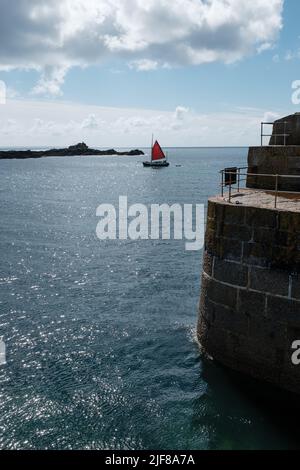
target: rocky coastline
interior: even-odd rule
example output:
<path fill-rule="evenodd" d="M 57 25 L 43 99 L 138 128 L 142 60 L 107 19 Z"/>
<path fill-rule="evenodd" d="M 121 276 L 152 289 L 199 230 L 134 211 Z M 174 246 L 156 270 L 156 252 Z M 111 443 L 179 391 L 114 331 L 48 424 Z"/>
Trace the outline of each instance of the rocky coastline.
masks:
<path fill-rule="evenodd" d="M 0 159 L 29 159 L 49 157 L 61 157 L 84 156 L 139 156 L 144 155 L 144 152 L 140 150 L 134 150 L 122 152 L 119 152 L 113 149 L 105 150 L 98 150 L 89 148 L 85 143 L 81 143 L 67 148 L 59 149 L 53 149 L 42 151 L 44 150 L 39 151 L 25 150 L 20 151 L 18 150 L 0 151 Z"/>

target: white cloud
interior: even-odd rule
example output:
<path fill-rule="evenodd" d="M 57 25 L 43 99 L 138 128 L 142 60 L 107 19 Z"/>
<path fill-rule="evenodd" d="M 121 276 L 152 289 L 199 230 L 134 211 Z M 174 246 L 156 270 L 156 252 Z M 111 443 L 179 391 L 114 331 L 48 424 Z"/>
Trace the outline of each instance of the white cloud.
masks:
<path fill-rule="evenodd" d="M 143 147 L 149 145 L 153 132 L 163 145 L 182 146 L 202 146 L 243 145 L 258 144 L 260 137 L 260 121 L 271 121 L 280 116 L 276 112 L 252 108 L 236 109 L 226 112 L 201 114 L 180 105 L 174 111 L 109 108 L 94 106 L 71 104 L 59 102 L 8 100 L 6 105 L 0 107 L 0 138 L 1 146 L 23 146 L 27 147 L 40 146 L 60 147 L 74 144 L 80 141 L 86 141 L 88 145 L 96 147 Z"/>
<path fill-rule="evenodd" d="M 82 129 L 87 130 L 98 130 L 100 127 L 102 123 L 97 118 L 95 114 L 91 114 L 82 122 L 81 127 Z"/>
<path fill-rule="evenodd" d="M 283 0 L 171 0 L 71 0 L 0 0 L 0 70 L 9 70 L 17 68 L 40 70 L 41 78 L 33 93 L 59 94 L 67 72 L 71 67 L 98 64 L 109 59 L 117 59 L 122 60 L 140 70 L 151 70 L 161 67 L 199 64 L 216 61 L 231 63 L 257 51 L 262 51 L 272 46 L 282 26 L 282 16 Z"/>
<path fill-rule="evenodd" d="M 6 119 L 2 124 L 2 126 L 1 131 L 4 136 L 8 136 L 12 135 L 18 131 L 17 121 L 13 119 Z"/>
<path fill-rule="evenodd" d="M 278 113 L 270 112 L 272 111 L 268 111 L 264 114 L 262 122 L 272 123 L 276 120 L 280 118 L 280 115 Z"/>
<path fill-rule="evenodd" d="M 0 82 L 0 105 L 2 105 L 6 104 L 7 92 L 7 88 L 5 82 L 4 83 L 1 79 Z"/>
<path fill-rule="evenodd" d="M 185 117 L 189 112 L 189 108 L 184 107 L 182 106 L 178 106 L 175 111 L 175 120 L 183 121 Z"/>
<path fill-rule="evenodd" d="M 267 43 L 262 43 L 257 49 L 258 54 L 260 54 L 270 49 L 272 49 L 273 45 L 272 43 L 266 42 Z"/>
<path fill-rule="evenodd" d="M 58 67 L 52 67 L 46 66 L 42 73 L 41 77 L 37 84 L 33 89 L 31 94 L 40 95 L 49 95 L 58 96 L 62 95 L 61 88 L 63 84 L 68 70 L 67 67 L 60 66 Z"/>
<path fill-rule="evenodd" d="M 129 67 L 135 69 L 136 69 L 139 71 L 146 71 L 157 70 L 159 66 L 159 63 L 156 61 L 151 60 L 147 59 L 142 59 L 140 60 L 136 60 L 129 63 Z"/>
<path fill-rule="evenodd" d="M 291 61 L 300 58 L 300 49 L 293 51 L 290 50 L 286 52 L 285 57 L 284 57 L 286 61 Z"/>

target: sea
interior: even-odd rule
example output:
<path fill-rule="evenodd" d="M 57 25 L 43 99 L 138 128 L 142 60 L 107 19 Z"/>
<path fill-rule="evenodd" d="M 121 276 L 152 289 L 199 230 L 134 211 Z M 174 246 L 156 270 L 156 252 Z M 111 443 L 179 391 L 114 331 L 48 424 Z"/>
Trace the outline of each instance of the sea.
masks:
<path fill-rule="evenodd" d="M 202 356 L 197 340 L 196 331 L 203 251 L 186 251 L 183 240 L 99 240 L 96 235 L 97 208 L 101 203 L 118 206 L 119 196 L 127 196 L 129 204 L 207 204 L 207 199 L 220 191 L 220 170 L 227 166 L 246 166 L 247 148 L 169 148 L 168 153 L 171 167 L 159 170 L 143 168 L 144 157 L 102 157 L 46 158 L 35 160 L 0 160 L 0 337 L 6 348 L 6 363 L 0 366 L 0 449 L 89 449 L 112 450 L 279 449 L 299 448 L 298 421 L 295 416 L 286 417 L 279 404 L 259 399 L 242 377 L 232 377 L 228 371 Z"/>

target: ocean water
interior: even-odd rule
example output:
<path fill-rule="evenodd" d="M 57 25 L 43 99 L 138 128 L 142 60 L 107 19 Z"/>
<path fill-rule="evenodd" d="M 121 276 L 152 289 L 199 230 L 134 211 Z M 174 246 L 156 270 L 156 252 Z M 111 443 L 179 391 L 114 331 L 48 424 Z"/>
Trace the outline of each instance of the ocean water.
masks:
<path fill-rule="evenodd" d="M 218 192 L 219 170 L 228 165 L 245 165 L 247 149 L 217 149 L 169 149 L 171 168 L 158 171 L 142 168 L 142 158 L 120 157 L 49 158 L 37 160 L 0 161 L 0 209 L 1 223 L 0 254 L 0 335 L 6 343 L 7 364 L 0 367 L 0 449 L 258 449 L 296 447 L 297 440 L 291 420 L 284 420 L 280 408 L 259 402 L 243 380 L 231 378 L 227 371 L 201 357 L 196 339 L 197 307 L 199 299 L 202 252 L 186 252 L 183 241 L 99 241 L 96 236 L 96 209 L 100 203 L 118 204 L 119 195 L 127 195 L 129 203 L 206 203 L 209 196 Z"/>

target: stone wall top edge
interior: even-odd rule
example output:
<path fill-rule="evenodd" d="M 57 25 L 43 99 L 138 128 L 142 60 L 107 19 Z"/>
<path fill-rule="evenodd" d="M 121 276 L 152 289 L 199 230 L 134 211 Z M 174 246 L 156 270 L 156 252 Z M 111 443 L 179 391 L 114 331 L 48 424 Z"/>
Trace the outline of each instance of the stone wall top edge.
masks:
<path fill-rule="evenodd" d="M 299 156 L 300 154 L 300 146 L 296 146 L 292 145 L 290 146 L 257 146 L 249 147 L 248 155 L 252 155 L 254 154 L 258 156 L 275 155 L 284 155 Z"/>
<path fill-rule="evenodd" d="M 263 149 L 272 149 L 276 148 L 281 149 L 293 149 L 291 148 L 299 149 L 300 147 L 300 145 L 285 145 L 287 146 L 281 145 L 266 145 L 264 146 L 250 146 L 249 149 L 256 149 L 254 150 Z"/>
<path fill-rule="evenodd" d="M 227 208 L 234 208 L 237 210 L 252 210 L 254 209 L 258 211 L 268 211 L 273 212 L 277 214 L 294 214 L 299 216 L 300 219 L 300 212 L 290 209 L 275 208 L 275 207 L 271 208 L 266 206 L 266 207 L 254 205 L 247 204 L 234 204 L 230 203 L 222 198 L 221 196 L 213 196 L 208 199 L 208 203 L 216 205 L 223 206 Z"/>

